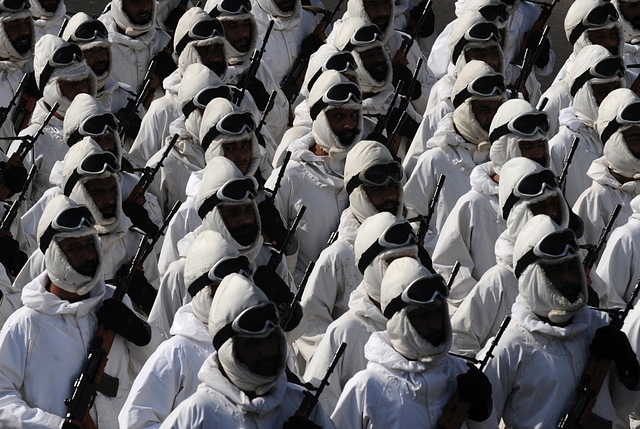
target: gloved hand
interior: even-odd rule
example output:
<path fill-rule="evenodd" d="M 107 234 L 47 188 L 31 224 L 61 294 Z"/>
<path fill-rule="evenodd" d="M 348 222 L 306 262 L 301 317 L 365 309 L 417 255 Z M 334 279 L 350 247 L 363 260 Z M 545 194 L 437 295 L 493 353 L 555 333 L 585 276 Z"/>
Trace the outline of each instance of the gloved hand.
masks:
<path fill-rule="evenodd" d="M 11 237 L 0 232 L 0 261 L 5 267 L 5 268 L 12 276 L 16 276 L 20 271 L 28 259 L 27 255 L 19 249 L 19 243 Z"/>
<path fill-rule="evenodd" d="M 42 98 L 42 93 L 38 87 L 37 83 L 35 79 L 35 73 L 29 73 L 23 92 L 23 93 L 38 99 Z"/>
<path fill-rule="evenodd" d="M 270 94 L 266 90 L 262 82 L 254 76 L 250 80 L 247 86 L 247 89 L 251 95 L 255 102 L 256 106 L 261 112 L 265 110 L 266 106 L 267 106 Z"/>
<path fill-rule="evenodd" d="M 490 416 L 492 409 L 492 386 L 485 374 L 473 365 L 469 364 L 469 371 L 463 374 L 457 375 L 458 391 L 461 402 L 471 402 L 471 407 L 468 416 L 470 419 L 478 422 L 486 420 Z"/>
<path fill-rule="evenodd" d="M 422 38 L 431 36 L 431 35 L 435 29 L 435 15 L 432 7 L 427 13 L 427 15 L 421 27 L 418 32 L 418 36 Z M 420 19 L 426 6 L 427 2 L 423 0 L 411 9 L 410 14 L 410 23 L 414 23 L 415 26 Z"/>
<path fill-rule="evenodd" d="M 283 222 L 279 212 L 275 206 L 271 198 L 267 198 L 258 204 L 258 208 L 263 232 L 266 234 L 268 241 L 272 243 L 275 242 L 275 246 L 279 248 L 281 247 L 287 235 L 288 231 Z"/>
<path fill-rule="evenodd" d="M 167 52 L 161 51 L 153 57 L 157 64 L 155 68 L 155 72 L 161 79 L 165 79 L 167 77 L 177 69 L 177 66 L 172 57 Z"/>
<path fill-rule="evenodd" d="M 535 63 L 535 66 L 542 69 L 546 66 L 549 61 L 550 57 L 550 41 L 546 37 L 541 48 L 538 56 Z M 539 41 L 539 36 L 538 39 Z"/>
<path fill-rule="evenodd" d="M 84 429 L 84 427 L 71 422 L 69 422 L 66 420 L 65 420 L 62 425 L 61 429 Z"/>
<path fill-rule="evenodd" d="M 623 378 L 638 376 L 640 372 L 640 365 L 625 333 L 613 325 L 607 325 L 596 330 L 595 335 L 589 347 L 592 356 L 599 358 L 605 358 L 612 359 L 616 366 L 619 376 Z"/>
<path fill-rule="evenodd" d="M 17 193 L 21 192 L 22 188 L 28 177 L 28 173 L 25 167 L 21 163 L 15 164 L 9 168 L 5 168 L 7 163 L 1 160 L 0 165 L 0 169 L 2 176 L 2 182 L 11 192 L 10 197 Z"/>
<path fill-rule="evenodd" d="M 136 269 L 134 272 L 133 277 L 129 286 L 127 293 L 133 302 L 139 306 L 145 314 L 149 315 L 155 301 L 157 293 L 156 289 L 149 283 L 144 274 L 144 273 Z M 116 273 L 116 279 L 124 279 L 128 274 L 130 268 L 130 264 L 123 264 Z"/>
<path fill-rule="evenodd" d="M 411 94 L 408 94 L 409 87 L 413 76 L 411 71 L 405 66 L 401 64 L 394 63 L 392 64 L 393 70 L 393 75 L 392 79 L 394 87 L 397 85 L 398 81 L 402 80 L 403 82 L 402 88 L 400 90 L 401 95 L 409 96 L 410 99 L 414 100 L 418 99 L 422 95 L 420 82 L 416 82 L 413 87 Z"/>
<path fill-rule="evenodd" d="M 122 201 L 122 208 L 125 215 L 130 219 L 134 226 L 138 227 L 148 235 L 151 236 L 155 236 L 159 229 L 151 220 L 147 211 L 143 206 L 133 201 L 127 200 Z"/>
<path fill-rule="evenodd" d="M 405 120 L 403 124 L 400 129 L 400 135 L 407 137 L 411 141 L 414 137 L 419 127 L 419 125 L 411 116 L 407 115 Z M 393 132 L 401 117 L 403 112 L 398 108 L 393 108 L 391 114 L 387 123 L 387 135 L 391 135 Z"/>
<path fill-rule="evenodd" d="M 186 12 L 186 8 L 179 6 L 173 9 L 168 16 L 165 21 L 164 25 L 166 30 L 168 30 L 171 32 L 175 31 L 178 22 Z"/>
<path fill-rule="evenodd" d="M 138 114 L 133 114 L 135 115 L 131 115 L 131 119 L 130 124 L 125 133 L 126 136 L 132 139 L 136 138 L 139 132 L 141 124 L 141 119 Z M 116 111 L 116 116 L 120 122 L 124 121 L 129 119 L 129 114 L 127 111 L 126 107 L 122 107 L 117 113 Z"/>
<path fill-rule="evenodd" d="M 386 145 L 388 140 L 386 136 L 381 133 L 371 132 L 366 138 L 366 140 L 371 140 L 376 141 L 384 145 Z"/>
<path fill-rule="evenodd" d="M 297 416 L 293 415 L 283 424 L 283 429 L 320 429 L 323 428 L 312 421 L 302 416 Z"/>
<path fill-rule="evenodd" d="M 313 34 L 309 34 L 303 41 L 301 47 L 301 54 L 308 58 L 316 52 L 325 42 L 325 41 L 318 37 Z"/>
<path fill-rule="evenodd" d="M 267 296 L 267 297 L 277 305 L 284 304 L 289 305 L 294 298 L 294 294 L 290 290 L 288 285 L 282 280 L 278 274 L 264 265 L 257 268 L 257 269 L 253 276 L 253 281 Z"/>
<path fill-rule="evenodd" d="M 108 328 L 138 346 L 145 346 L 151 341 L 151 331 L 149 325 L 135 315 L 135 313 L 122 302 L 114 298 L 110 298 L 104 301 L 97 313 L 97 317 L 99 322 L 104 324 Z"/>

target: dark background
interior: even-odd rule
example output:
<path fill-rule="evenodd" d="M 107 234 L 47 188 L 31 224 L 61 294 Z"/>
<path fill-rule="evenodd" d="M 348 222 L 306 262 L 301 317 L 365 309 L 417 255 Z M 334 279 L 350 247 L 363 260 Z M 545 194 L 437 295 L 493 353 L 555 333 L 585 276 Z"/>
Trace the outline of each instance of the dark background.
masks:
<path fill-rule="evenodd" d="M 572 49 L 565 36 L 563 26 L 564 18 L 567 10 L 572 3 L 572 0 L 562 0 L 557 3 L 552 15 L 548 22 L 551 27 L 551 38 L 554 49 L 556 53 L 556 60 L 554 72 L 550 77 L 541 82 L 544 90 L 549 86 L 558 70 L 561 68 Z M 105 0 L 64 0 L 68 10 L 71 13 L 83 11 L 89 14 L 94 14 L 99 15 L 107 4 Z M 454 9 L 454 0 L 434 0 L 434 9 L 436 16 L 437 27 L 440 31 L 444 26 L 455 18 Z M 330 9 L 334 7 L 338 0 L 324 0 L 325 6 Z M 346 10 L 346 1 L 342 6 L 342 10 Z M 549 2 L 552 0 L 544 0 L 543 1 Z"/>

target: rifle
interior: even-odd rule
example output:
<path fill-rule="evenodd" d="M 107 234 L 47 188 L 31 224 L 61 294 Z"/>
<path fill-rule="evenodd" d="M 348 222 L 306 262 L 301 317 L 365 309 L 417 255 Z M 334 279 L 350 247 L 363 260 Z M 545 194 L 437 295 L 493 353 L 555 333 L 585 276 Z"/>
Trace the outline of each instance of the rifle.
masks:
<path fill-rule="evenodd" d="M 598 358 L 590 356 L 578 387 L 576 396 L 569 411 L 561 420 L 558 425 L 558 429 L 564 429 L 579 428 L 585 426 L 589 421 L 591 414 L 596 402 L 598 394 L 609 371 L 611 363 L 611 359 L 605 358 Z M 617 315 L 612 313 L 612 319 L 611 324 L 619 328 L 621 328 L 627 315 L 634 306 L 635 301 L 640 291 L 640 278 L 634 289 L 632 296 L 622 312 Z"/>
<path fill-rule="evenodd" d="M 307 283 L 309 278 L 312 271 L 315 266 L 315 261 L 310 261 L 306 269 L 300 284 L 297 292 L 294 298 L 284 311 L 282 311 L 282 314 L 280 326 L 284 329 L 289 323 L 294 313 L 295 306 L 301 301 Z"/>
<path fill-rule="evenodd" d="M 451 288 L 461 266 L 460 262 L 456 261 L 454 265 L 451 273 L 449 278 L 447 282 L 447 286 L 448 290 L 451 290 Z"/>
<path fill-rule="evenodd" d="M 265 143 L 263 139 L 258 137 L 262 128 L 266 124 L 267 116 L 273 108 L 277 94 L 277 90 L 271 91 L 271 93 L 262 115 L 262 117 L 256 128 L 254 133 L 260 144 L 265 148 Z"/>
<path fill-rule="evenodd" d="M 388 110 L 385 115 L 378 116 L 378 120 L 372 134 L 378 134 L 378 135 L 382 134 L 385 130 L 389 120 L 397 99 L 404 84 L 403 80 L 399 80 L 395 88 L 394 94 L 392 98 L 390 106 Z"/>
<path fill-rule="evenodd" d="M 531 34 L 532 35 L 538 33 L 543 30 L 554 8 L 559 1 L 560 0 L 552 0 L 552 3 L 537 3 L 541 6 L 541 11 L 537 19 L 529 30 L 525 36 L 519 52 L 517 56 L 515 61 L 517 62 L 525 57 L 526 51 L 529 45 L 528 41 Z"/>
<path fill-rule="evenodd" d="M 294 415 L 303 417 L 308 419 L 316 405 L 318 404 L 320 395 L 321 395 L 324 389 L 329 383 L 329 379 L 334 370 L 339 360 L 343 355 L 348 343 L 342 342 L 335 354 L 328 368 L 324 377 L 317 388 L 315 394 L 312 395 L 309 391 L 304 391 L 305 396 L 300 406 Z"/>
<path fill-rule="evenodd" d="M 424 10 L 415 26 L 412 30 L 408 37 L 404 35 L 402 37 L 403 41 L 400 47 L 396 52 L 392 60 L 392 64 L 399 64 L 406 65 L 407 61 L 406 57 L 414 42 L 417 37 L 421 27 L 428 15 L 428 14 L 432 7 L 432 0 L 429 0 L 425 6 Z"/>
<path fill-rule="evenodd" d="M 57 37 L 62 38 L 63 38 L 64 30 L 65 30 L 69 20 L 66 16 L 63 20 L 62 24 L 57 34 Z"/>
<path fill-rule="evenodd" d="M 4 215 L 0 224 L 0 232 L 2 233 L 9 234 L 9 231 L 13 222 L 17 216 L 20 206 L 25 199 L 27 190 L 37 171 L 37 167 L 34 165 L 32 165 L 27 178 L 18 197 L 12 204 L 8 211 Z"/>
<path fill-rule="evenodd" d="M 327 246 L 331 246 L 339 237 L 339 231 L 337 230 L 333 232 L 332 233 L 327 242 Z"/>
<path fill-rule="evenodd" d="M 20 98 L 15 110 L 13 121 L 16 132 L 21 131 L 28 126 L 37 102 L 42 96 L 41 92 L 37 87 L 35 80 L 34 73 L 26 73 L 26 84 L 20 95 Z M 31 93 L 29 90 L 30 88 L 36 92 L 36 94 Z"/>
<path fill-rule="evenodd" d="M 517 98 L 519 92 L 523 95 L 527 101 L 529 99 L 526 88 L 526 82 L 533 69 L 533 68 L 547 37 L 550 30 L 550 26 L 545 26 L 543 30 L 540 38 L 533 52 L 529 49 L 526 50 L 521 68 L 521 71 L 514 85 L 514 89 L 511 93 L 511 98 Z"/>
<path fill-rule="evenodd" d="M 573 157 L 575 153 L 580 140 L 580 138 L 576 136 L 573 140 L 569 153 L 566 159 L 560 176 L 558 180 L 558 188 L 563 189 L 563 185 L 568 173 L 568 169 Z"/>
<path fill-rule="evenodd" d="M 133 116 L 138 114 L 139 107 L 146 104 L 149 98 L 155 93 L 156 89 L 153 85 L 154 73 L 157 63 L 154 59 L 150 63 L 143 80 L 142 88 L 140 90 L 136 98 L 129 98 L 123 113 L 120 117 L 121 119 L 118 132 L 121 140 L 124 141 L 125 136 L 133 121 Z"/>
<path fill-rule="evenodd" d="M 179 137 L 180 136 L 176 133 L 173 137 L 169 144 L 168 144 L 159 161 L 153 168 L 149 167 L 144 167 L 141 178 L 138 183 L 137 183 L 128 197 L 127 200 L 134 201 L 140 196 L 144 197 L 145 192 L 146 192 L 172 149 L 175 145 Z"/>
<path fill-rule="evenodd" d="M 22 78 L 19 85 L 16 90 L 13 94 L 12 98 L 7 106 L 0 108 L 0 127 L 3 125 L 12 109 L 16 105 L 18 97 L 20 97 L 23 90 L 26 85 L 29 75 L 30 74 L 25 74 Z"/>
<path fill-rule="evenodd" d="M 49 113 L 37 131 L 33 136 L 20 136 L 0 139 L 20 139 L 22 141 L 19 147 L 10 157 L 2 171 L 0 171 L 0 200 L 6 200 L 11 195 L 11 191 L 4 183 L 4 171 L 7 171 L 14 166 L 19 164 L 23 164 L 23 162 L 28 153 L 32 150 L 37 140 L 43 133 L 45 128 L 59 107 L 59 103 L 56 102 L 51 109 Z"/>
<path fill-rule="evenodd" d="M 270 269 L 275 272 L 277 268 L 284 256 L 286 249 L 293 237 L 302 217 L 306 210 L 306 206 L 302 205 L 299 210 L 290 229 L 289 229 L 285 238 L 279 251 L 272 251 L 272 255 L 266 265 Z"/>
<path fill-rule="evenodd" d="M 464 402 L 460 400 L 458 391 L 456 391 L 445 407 L 443 414 L 437 424 L 436 429 L 459 429 L 462 425 L 467 417 L 471 404 L 470 402 Z M 508 325 L 511 319 L 511 316 L 506 316 L 501 325 L 496 335 L 492 341 L 491 345 L 483 359 L 481 361 L 473 360 L 476 362 L 480 363 L 479 369 L 482 371 L 486 366 L 490 358 L 493 357 L 493 351 Z"/>
<path fill-rule="evenodd" d="M 620 211 L 622 206 L 619 204 L 617 204 L 614 209 L 612 213 L 608 222 L 601 232 L 599 239 L 596 245 L 587 245 L 587 255 L 583 261 L 583 267 L 590 269 L 594 266 L 600 255 L 607 241 L 607 238 L 613 227 L 613 225 Z"/>
<path fill-rule="evenodd" d="M 267 197 L 275 203 L 275 198 L 279 189 L 281 185 L 281 181 L 284 175 L 288 162 L 290 161 L 291 153 L 289 150 L 285 154 L 283 161 L 280 167 L 273 191 L 271 191 L 271 196 Z"/>
<path fill-rule="evenodd" d="M 264 36 L 263 42 L 261 48 L 255 50 L 251 58 L 249 67 L 246 74 L 243 79 L 241 86 L 240 85 L 241 90 L 235 102 L 236 106 L 240 106 L 245 94 L 246 89 L 250 83 L 251 79 L 255 77 L 259 68 L 268 41 L 275 22 L 274 20 L 270 20 L 269 25 Z"/>
<path fill-rule="evenodd" d="M 410 96 L 416 83 L 418 82 L 418 73 L 423 64 L 423 59 L 421 56 L 417 62 L 407 92 L 408 96 L 400 96 L 401 100 L 399 104 L 399 110 L 402 114 L 392 134 L 389 138 L 386 146 L 393 155 L 397 154 L 398 148 L 401 141 L 398 137 L 403 126 L 408 117 L 407 111 L 410 101 Z M 393 104 L 390 109 L 393 110 Z"/>
<path fill-rule="evenodd" d="M 424 240 L 424 239 L 429 228 L 429 224 L 435 211 L 436 207 L 439 197 L 441 191 L 446 177 L 445 175 L 440 175 L 438 179 L 434 193 L 429 205 L 429 210 L 426 216 L 419 216 L 420 224 L 417 236 L 419 241 Z"/>
<path fill-rule="evenodd" d="M 302 86 L 304 75 L 306 71 L 308 63 L 310 57 L 305 54 L 301 53 L 294 62 L 288 74 L 284 76 L 280 84 L 282 90 L 291 105 L 293 104 L 299 93 Z M 344 0 L 338 0 L 338 1 L 334 9 L 330 12 L 325 11 L 325 15 L 315 28 L 311 34 L 325 41 L 326 39 L 325 29 L 330 25 Z"/>

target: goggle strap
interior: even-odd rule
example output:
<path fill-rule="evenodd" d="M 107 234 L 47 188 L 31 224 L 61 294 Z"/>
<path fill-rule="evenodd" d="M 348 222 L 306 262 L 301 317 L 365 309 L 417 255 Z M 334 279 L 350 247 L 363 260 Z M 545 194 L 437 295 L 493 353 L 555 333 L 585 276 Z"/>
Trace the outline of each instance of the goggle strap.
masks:
<path fill-rule="evenodd" d="M 309 81 L 308 86 L 307 84 L 307 89 L 310 93 L 311 89 L 317 80 L 322 74 L 323 72 L 323 68 L 321 67 L 314 75 Z"/>
<path fill-rule="evenodd" d="M 212 282 L 208 275 L 210 273 L 205 272 L 202 276 L 195 280 L 188 288 L 188 292 L 193 299 L 196 294 L 206 287 L 208 285 L 212 283 Z"/>
<path fill-rule="evenodd" d="M 175 51 L 178 57 L 181 55 L 182 51 L 186 48 L 187 44 L 194 40 L 189 36 L 189 32 L 182 37 L 182 38 L 176 46 Z"/>
<path fill-rule="evenodd" d="M 454 97 L 453 102 L 454 108 L 457 108 L 464 103 L 467 99 L 471 97 L 473 95 L 467 90 L 469 89 L 465 88 Z"/>
<path fill-rule="evenodd" d="M 456 62 L 459 57 L 463 51 L 465 46 L 470 42 L 464 37 L 458 41 L 458 42 L 454 48 L 451 60 L 453 64 L 456 64 Z"/>
<path fill-rule="evenodd" d="M 326 103 L 321 99 L 319 99 L 310 109 L 310 116 L 312 120 L 316 120 L 317 116 L 329 105 Z"/>
<path fill-rule="evenodd" d="M 221 201 L 215 193 L 205 200 L 199 209 L 198 214 L 201 219 L 204 219 L 206 215 L 214 209 Z"/>
<path fill-rule="evenodd" d="M 620 129 L 622 125 L 618 122 L 616 118 L 614 118 L 606 127 L 602 133 L 600 137 L 603 144 L 603 145 L 610 139 L 612 135 Z"/>
<path fill-rule="evenodd" d="M 360 179 L 359 176 L 360 175 L 356 175 L 351 178 L 347 184 L 346 189 L 347 193 L 350 195 L 357 187 L 363 183 Z"/>
<path fill-rule="evenodd" d="M 584 23 L 580 22 L 572 31 L 569 37 L 569 41 L 571 45 L 575 45 L 575 44 L 579 38 L 589 27 L 584 24 Z"/>
<path fill-rule="evenodd" d="M 515 195 L 513 191 L 512 191 L 504 205 L 502 213 L 503 219 L 507 220 L 511 210 L 516 203 L 521 199 Z"/>
<path fill-rule="evenodd" d="M 509 123 L 506 123 L 493 130 L 489 136 L 490 143 L 494 143 L 497 139 L 510 133 L 512 133 L 511 132 L 508 127 Z"/>
<path fill-rule="evenodd" d="M 195 104 L 193 99 L 183 106 L 182 111 L 185 117 L 185 119 L 189 117 L 191 113 L 197 109 L 198 108 Z"/>
<path fill-rule="evenodd" d="M 75 129 L 70 135 L 67 140 L 67 145 L 69 148 L 71 147 L 80 141 L 84 136 L 81 135 L 79 129 Z"/>
<path fill-rule="evenodd" d="M 217 332 L 213 339 L 213 345 L 216 350 L 219 351 L 223 344 L 228 340 L 239 334 L 232 329 L 232 323 L 227 323 L 221 330 Z"/>
<path fill-rule="evenodd" d="M 82 175 L 78 172 L 77 168 L 75 168 L 66 183 L 63 192 L 65 196 L 69 197 L 75 186 L 82 177 Z"/>
<path fill-rule="evenodd" d="M 51 242 L 54 236 L 58 231 L 56 231 L 53 227 L 51 223 L 49 225 L 41 237 L 39 247 L 43 254 L 45 253 Z"/>
<path fill-rule="evenodd" d="M 386 249 L 386 248 L 379 243 L 379 240 L 376 240 L 362 255 L 358 264 L 358 269 L 363 275 L 366 269 L 380 253 Z"/>
<path fill-rule="evenodd" d="M 517 262 L 515 266 L 514 273 L 517 278 L 521 277 L 520 276 L 527 267 L 540 259 L 534 252 L 534 249 L 532 248 L 520 258 Z"/>
<path fill-rule="evenodd" d="M 383 313 L 386 319 L 390 319 L 397 313 L 407 306 L 410 305 L 402 300 L 402 295 L 399 295 L 391 300 L 385 309 Z"/>
<path fill-rule="evenodd" d="M 589 69 L 587 70 L 577 78 L 575 80 L 571 88 L 570 92 L 572 96 L 573 98 L 577 92 L 580 88 L 584 86 L 585 83 L 594 78 L 591 74 Z"/>
<path fill-rule="evenodd" d="M 50 77 L 54 70 L 54 67 L 53 67 L 47 62 L 40 76 L 39 82 L 38 83 L 38 87 L 42 93 L 44 91 L 44 87 L 47 83 L 49 81 Z"/>

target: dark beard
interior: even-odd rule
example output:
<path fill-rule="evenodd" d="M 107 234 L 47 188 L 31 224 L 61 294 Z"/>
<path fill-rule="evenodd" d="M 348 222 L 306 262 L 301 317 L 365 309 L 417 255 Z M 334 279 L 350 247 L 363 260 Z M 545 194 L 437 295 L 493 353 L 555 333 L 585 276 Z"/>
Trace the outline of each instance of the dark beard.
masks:
<path fill-rule="evenodd" d="M 229 231 L 231 235 L 240 245 L 245 246 L 249 246 L 253 243 L 260 232 L 257 223 L 254 223 L 249 225 L 240 227 Z"/>
<path fill-rule="evenodd" d="M 356 137 L 359 135 L 360 131 L 359 129 L 356 129 L 352 130 L 344 131 L 338 134 L 336 134 L 342 146 L 348 147 L 354 143 Z"/>

